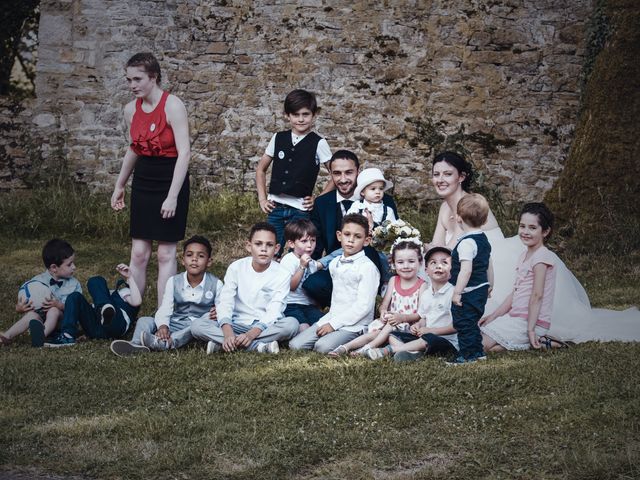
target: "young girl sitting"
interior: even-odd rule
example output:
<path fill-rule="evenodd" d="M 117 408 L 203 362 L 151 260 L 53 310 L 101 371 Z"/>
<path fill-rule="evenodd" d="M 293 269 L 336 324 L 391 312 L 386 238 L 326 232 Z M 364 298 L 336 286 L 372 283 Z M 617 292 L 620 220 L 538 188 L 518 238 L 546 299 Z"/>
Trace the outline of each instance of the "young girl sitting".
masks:
<path fill-rule="evenodd" d="M 538 350 L 542 345 L 548 347 L 567 345 L 546 335 L 549 328 L 554 298 L 556 275 L 556 265 L 559 260 L 557 256 L 544 246 L 544 241 L 550 236 L 553 224 L 553 215 L 543 203 L 528 203 L 523 208 L 520 220 L 518 234 L 527 249 L 521 256 L 516 268 L 516 279 L 512 292 L 496 310 L 479 321 L 483 339 L 484 351 L 523 350 L 532 347 Z"/>
<path fill-rule="evenodd" d="M 391 259 L 396 275 L 391 278 L 388 289 L 380 306 L 380 318 L 372 322 L 368 327 L 368 332 L 343 345 L 337 347 L 327 355 L 337 357 L 356 349 L 352 354 L 353 356 L 362 355 L 369 349 L 386 344 L 392 331 L 406 331 L 410 328 L 410 324 L 419 321 L 418 307 L 420 297 L 427 287 L 425 281 L 417 276 L 422 260 L 422 245 L 419 239 L 409 239 L 399 238 L 391 248 Z"/>

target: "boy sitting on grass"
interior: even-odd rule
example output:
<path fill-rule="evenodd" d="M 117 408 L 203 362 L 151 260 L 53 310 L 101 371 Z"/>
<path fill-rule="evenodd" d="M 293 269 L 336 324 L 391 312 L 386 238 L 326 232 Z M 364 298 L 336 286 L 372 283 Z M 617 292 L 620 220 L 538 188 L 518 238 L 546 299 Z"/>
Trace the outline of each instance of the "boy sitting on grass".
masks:
<path fill-rule="evenodd" d="M 35 310 L 31 300 L 18 301 L 16 305 L 16 311 L 23 315 L 16 323 L 0 336 L 0 345 L 9 345 L 13 338 L 29 329 L 31 337 L 31 343 L 33 347 L 42 347 L 45 342 L 45 338 L 53 332 L 63 315 L 65 299 L 73 292 L 81 293 L 82 289 L 78 280 L 73 276 L 76 269 L 74 248 L 67 242 L 60 239 L 51 239 L 45 245 L 42 252 L 42 257 L 46 271 L 33 277 L 31 281 L 39 282 L 49 287 L 51 294 L 49 298 L 45 299 L 40 309 Z"/>
<path fill-rule="evenodd" d="M 425 256 L 426 273 L 432 283 L 421 296 L 418 311 L 420 318 L 419 322 L 410 327 L 410 332 L 396 331 L 390 334 L 388 347 L 370 350 L 366 354 L 372 359 L 377 359 L 394 354 L 394 361 L 409 361 L 416 360 L 426 355 L 453 356 L 457 355 L 457 335 L 452 323 L 451 308 L 454 287 L 449 282 L 451 267 L 451 251 L 445 247 L 436 246 L 430 249 Z"/>
<path fill-rule="evenodd" d="M 317 322 L 291 340 L 289 345 L 292 350 L 311 349 L 321 353 L 327 353 L 357 337 L 373 319 L 376 296 L 379 284 L 380 274 L 374 263 L 366 257 L 363 249 L 371 240 L 367 218 L 359 214 L 349 214 L 344 216 L 341 228 L 336 234 L 344 252 L 341 256 L 332 260 L 329 266 L 333 287 L 330 310 Z"/>
<path fill-rule="evenodd" d="M 115 268 L 128 283 L 122 280 L 118 281 L 115 291 L 110 292 L 105 278 L 100 276 L 91 277 L 86 284 L 93 301 L 93 305 L 79 292 L 73 292 L 66 299 L 61 331 L 56 337 L 44 343 L 46 347 L 75 346 L 78 333 L 78 324 L 80 324 L 86 336 L 92 339 L 111 339 L 123 337 L 128 331 L 131 325 L 135 321 L 142 299 L 139 289 L 127 265 L 120 264 Z"/>
<path fill-rule="evenodd" d="M 223 282 L 205 270 L 210 266 L 212 248 L 210 242 L 204 236 L 195 235 L 184 242 L 182 263 L 187 270 L 168 279 L 160 307 L 154 317 L 142 317 L 138 321 L 131 341 L 115 340 L 111 345 L 112 352 L 120 356 L 153 351 L 163 351 L 179 348 L 186 345 L 193 339 L 191 329 L 197 319 L 215 325 L 216 315 L 216 304 L 219 300 Z"/>
<path fill-rule="evenodd" d="M 292 317 L 285 317 L 283 313 L 287 296 L 290 290 L 290 274 L 273 259 L 279 248 L 276 238 L 276 230 L 270 223 L 260 222 L 251 228 L 246 248 L 251 255 L 235 261 L 229 266 L 225 275 L 224 284 L 217 307 L 219 322 L 211 322 L 201 318 L 193 323 L 192 332 L 194 337 L 208 342 L 206 352 L 210 354 L 220 351 L 231 352 L 242 349 L 266 353 L 279 353 L 278 341 L 288 340 L 298 332 L 298 321 Z"/>

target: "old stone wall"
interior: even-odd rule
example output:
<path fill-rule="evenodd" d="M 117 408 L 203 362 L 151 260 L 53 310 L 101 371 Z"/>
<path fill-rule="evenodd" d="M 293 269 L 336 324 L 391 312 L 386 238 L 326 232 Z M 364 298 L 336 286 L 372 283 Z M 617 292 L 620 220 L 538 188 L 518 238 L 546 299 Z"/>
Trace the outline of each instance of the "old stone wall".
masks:
<path fill-rule="evenodd" d="M 332 149 L 351 148 L 369 165 L 382 167 L 397 184 L 395 195 L 425 198 L 434 196 L 428 185 L 430 155 L 450 144 L 466 149 L 488 187 L 496 187 L 505 199 L 536 199 L 553 185 L 567 156 L 577 116 L 585 24 L 591 8 L 591 0 L 452 0 L 367 2 L 264 0 L 255 1 L 211 0 L 152 1 L 42 0 L 37 73 L 37 97 L 24 120 L 31 134 L 42 140 L 37 149 L 49 163 L 63 161 L 78 179 L 97 187 L 112 188 L 127 142 L 121 119 L 123 105 L 131 98 L 124 77 L 123 63 L 135 52 L 149 50 L 157 55 L 163 68 L 163 85 L 183 99 L 189 112 L 192 143 L 192 178 L 199 186 L 253 189 L 255 165 L 273 132 L 287 128 L 281 112 L 284 95 L 293 88 L 305 88 L 316 92 L 322 110 L 316 121 L 317 131 L 327 138 Z M 1 178 L 1 187 L 15 187 L 20 180 Z"/>

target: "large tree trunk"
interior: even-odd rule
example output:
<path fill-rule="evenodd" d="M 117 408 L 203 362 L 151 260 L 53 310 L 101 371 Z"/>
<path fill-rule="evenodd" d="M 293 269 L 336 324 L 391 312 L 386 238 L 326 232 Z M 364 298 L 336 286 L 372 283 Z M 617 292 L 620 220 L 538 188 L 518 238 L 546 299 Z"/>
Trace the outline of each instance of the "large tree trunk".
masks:
<path fill-rule="evenodd" d="M 621 252 L 640 248 L 640 119 L 640 3 L 636 0 L 607 0 L 604 9 L 611 33 L 603 48 L 597 56 L 584 93 L 581 113 L 570 154 L 560 178 L 545 198 L 557 214 L 560 235 L 567 238 L 572 247 L 584 252 L 604 249 Z"/>

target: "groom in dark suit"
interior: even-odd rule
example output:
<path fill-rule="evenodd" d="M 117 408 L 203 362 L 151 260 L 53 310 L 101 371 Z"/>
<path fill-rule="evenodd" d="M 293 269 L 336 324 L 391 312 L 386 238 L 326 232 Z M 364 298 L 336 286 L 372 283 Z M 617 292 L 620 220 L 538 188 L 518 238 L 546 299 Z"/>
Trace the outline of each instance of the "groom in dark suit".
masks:
<path fill-rule="evenodd" d="M 322 257 L 323 253 L 328 254 L 341 247 L 336 235 L 343 217 L 349 209 L 354 200 L 353 193 L 355 189 L 360 163 L 355 153 L 347 150 L 340 150 L 335 152 L 328 163 L 331 176 L 336 189 L 320 196 L 315 200 L 314 207 L 311 213 L 311 219 L 318 230 L 316 248 L 312 257 L 316 259 Z M 328 268 L 317 272 L 308 277 L 303 286 L 308 295 L 319 303 L 322 308 L 330 304 L 332 288 L 332 283 Z M 379 256 L 376 251 L 371 247 L 365 247 L 365 253 L 381 271 Z M 382 202 L 387 206 L 391 207 L 398 219 L 396 206 L 392 198 L 385 194 Z"/>

